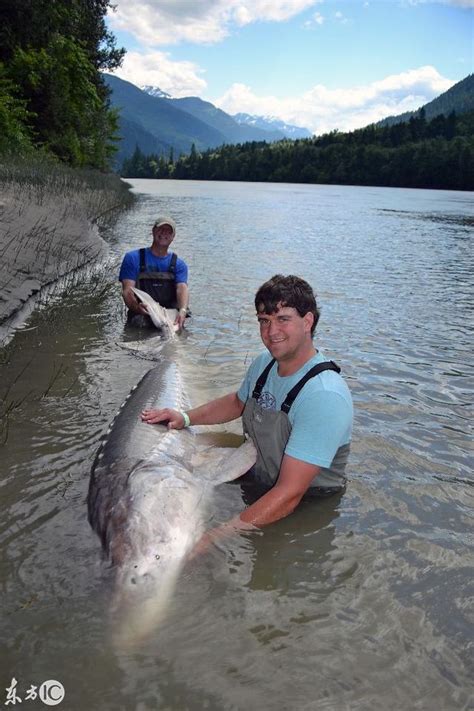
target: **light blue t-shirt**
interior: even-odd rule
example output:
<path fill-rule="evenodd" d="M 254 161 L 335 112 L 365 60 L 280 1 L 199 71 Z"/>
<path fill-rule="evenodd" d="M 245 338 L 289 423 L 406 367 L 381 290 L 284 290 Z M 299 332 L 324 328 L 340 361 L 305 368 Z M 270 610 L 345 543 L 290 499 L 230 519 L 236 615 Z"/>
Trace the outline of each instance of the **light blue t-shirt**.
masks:
<path fill-rule="evenodd" d="M 350 442 L 352 433 L 353 411 L 352 399 L 349 389 L 341 375 L 332 370 L 326 370 L 309 380 L 304 386 L 293 403 L 288 414 L 292 429 L 284 452 L 297 459 L 325 468 L 330 467 L 338 448 Z M 276 361 L 269 374 L 258 403 L 264 409 L 279 410 L 288 393 L 313 366 L 327 360 L 320 350 L 293 375 L 282 377 L 278 375 Z M 267 350 L 253 361 L 237 393 L 240 400 L 244 403 L 251 397 L 257 379 L 272 358 Z"/>
<path fill-rule="evenodd" d="M 137 281 L 140 268 L 139 250 L 137 249 L 126 253 L 123 259 L 119 275 L 119 281 L 126 279 Z M 157 271 L 164 272 L 169 271 L 171 260 L 173 253 L 169 252 L 165 257 L 160 257 L 156 256 L 152 253 L 150 248 L 146 248 L 145 253 L 145 262 L 147 271 Z M 185 262 L 178 257 L 176 262 L 175 279 L 175 283 L 187 283 L 188 279 L 188 268 Z"/>

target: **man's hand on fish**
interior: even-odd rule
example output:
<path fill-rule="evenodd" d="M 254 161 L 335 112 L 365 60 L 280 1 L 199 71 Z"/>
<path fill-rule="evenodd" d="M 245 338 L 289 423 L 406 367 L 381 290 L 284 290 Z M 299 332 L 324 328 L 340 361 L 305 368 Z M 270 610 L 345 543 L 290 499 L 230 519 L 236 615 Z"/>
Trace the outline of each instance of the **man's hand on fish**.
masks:
<path fill-rule="evenodd" d="M 179 331 L 180 331 L 185 328 L 186 313 L 186 309 L 180 309 L 177 314 L 174 324 L 177 326 Z"/>
<path fill-rule="evenodd" d="M 141 416 L 142 421 L 148 424 L 157 424 L 162 423 L 167 425 L 168 429 L 183 429 L 185 425 L 183 414 L 176 410 L 168 408 L 163 409 L 151 409 L 142 411 Z"/>

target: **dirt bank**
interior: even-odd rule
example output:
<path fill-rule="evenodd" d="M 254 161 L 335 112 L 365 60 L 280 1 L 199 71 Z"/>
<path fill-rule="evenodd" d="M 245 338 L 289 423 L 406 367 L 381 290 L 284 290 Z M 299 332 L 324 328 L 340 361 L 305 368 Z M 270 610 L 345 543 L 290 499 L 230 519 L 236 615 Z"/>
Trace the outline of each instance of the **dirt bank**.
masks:
<path fill-rule="evenodd" d="M 104 251 L 105 245 L 99 234 L 98 228 L 89 221 L 85 215 L 70 214 L 70 207 L 64 198 L 53 197 L 45 198 L 42 205 L 31 201 L 26 204 L 16 198 L 14 194 L 3 194 L 0 203 L 0 322 L 1 326 L 23 307 L 27 301 L 44 287 L 77 268 L 95 259 Z"/>
<path fill-rule="evenodd" d="M 16 173 L 7 180 L 0 180 L 0 343 L 4 341 L 8 334 L 19 323 L 23 312 L 28 313 L 36 296 L 59 279 L 88 264 L 96 263 L 106 252 L 106 245 L 100 235 L 96 220 L 102 215 L 107 215 L 130 204 L 131 197 L 127 186 L 116 176 L 100 176 L 78 173 L 59 168 L 47 172 L 38 179 L 38 175 L 25 175 L 25 169 Z"/>

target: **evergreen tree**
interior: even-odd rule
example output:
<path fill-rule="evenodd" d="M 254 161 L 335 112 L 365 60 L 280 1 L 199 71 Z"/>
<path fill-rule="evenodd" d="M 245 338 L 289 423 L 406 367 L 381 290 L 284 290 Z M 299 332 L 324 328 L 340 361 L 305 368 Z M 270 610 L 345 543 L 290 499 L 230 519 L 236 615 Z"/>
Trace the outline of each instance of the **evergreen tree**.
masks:
<path fill-rule="evenodd" d="M 117 114 L 109 107 L 109 92 L 100 75 L 100 70 L 117 68 L 122 60 L 125 50 L 116 48 L 114 36 L 107 30 L 104 19 L 111 0 L 3 0 L 0 6 L 0 53 L 1 73 L 8 90 L 10 101 L 3 100 L 3 106 L 10 105 L 13 117 L 15 105 L 17 120 L 20 103 L 25 111 L 22 118 L 23 131 L 35 145 L 40 146 L 72 165 L 106 168 L 113 153 L 117 130 Z"/>

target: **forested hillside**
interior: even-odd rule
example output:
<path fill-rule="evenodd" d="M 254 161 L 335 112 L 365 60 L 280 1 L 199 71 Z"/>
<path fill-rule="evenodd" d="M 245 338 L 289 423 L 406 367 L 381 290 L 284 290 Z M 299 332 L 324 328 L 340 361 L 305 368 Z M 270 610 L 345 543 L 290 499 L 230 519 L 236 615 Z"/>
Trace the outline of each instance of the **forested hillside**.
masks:
<path fill-rule="evenodd" d="M 112 70 L 120 65 L 125 50 L 116 47 L 114 38 L 105 25 L 104 17 L 111 4 L 110 0 L 2 0 L 0 7 L 0 154 L 20 155 L 39 150 L 73 166 L 89 166 L 103 169 L 108 167 L 113 151 L 117 128 L 117 113 L 109 108 L 109 92 L 100 75 L 100 70 Z"/>
<path fill-rule="evenodd" d="M 146 157 L 138 151 L 123 166 L 124 177 L 169 177 L 180 179 L 258 181 L 369 185 L 401 187 L 438 188 L 468 190 L 474 190 L 474 111 L 457 116 L 453 111 L 447 118 L 442 114 L 428 122 L 422 110 L 420 116 L 392 126 L 382 127 L 371 126 L 348 133 L 334 132 L 310 139 L 286 140 L 271 144 L 253 142 L 241 145 L 230 145 L 200 153 L 194 149 L 189 156 L 181 156 L 175 163 L 157 155 Z"/>
<path fill-rule="evenodd" d="M 441 114 L 447 117 L 453 110 L 458 114 L 474 111 L 474 73 L 458 82 L 445 92 L 426 104 L 417 111 L 408 112 L 395 116 L 390 116 L 377 123 L 377 126 L 386 126 L 408 121 L 419 116 L 422 109 L 424 112 L 425 118 L 429 120 Z"/>

